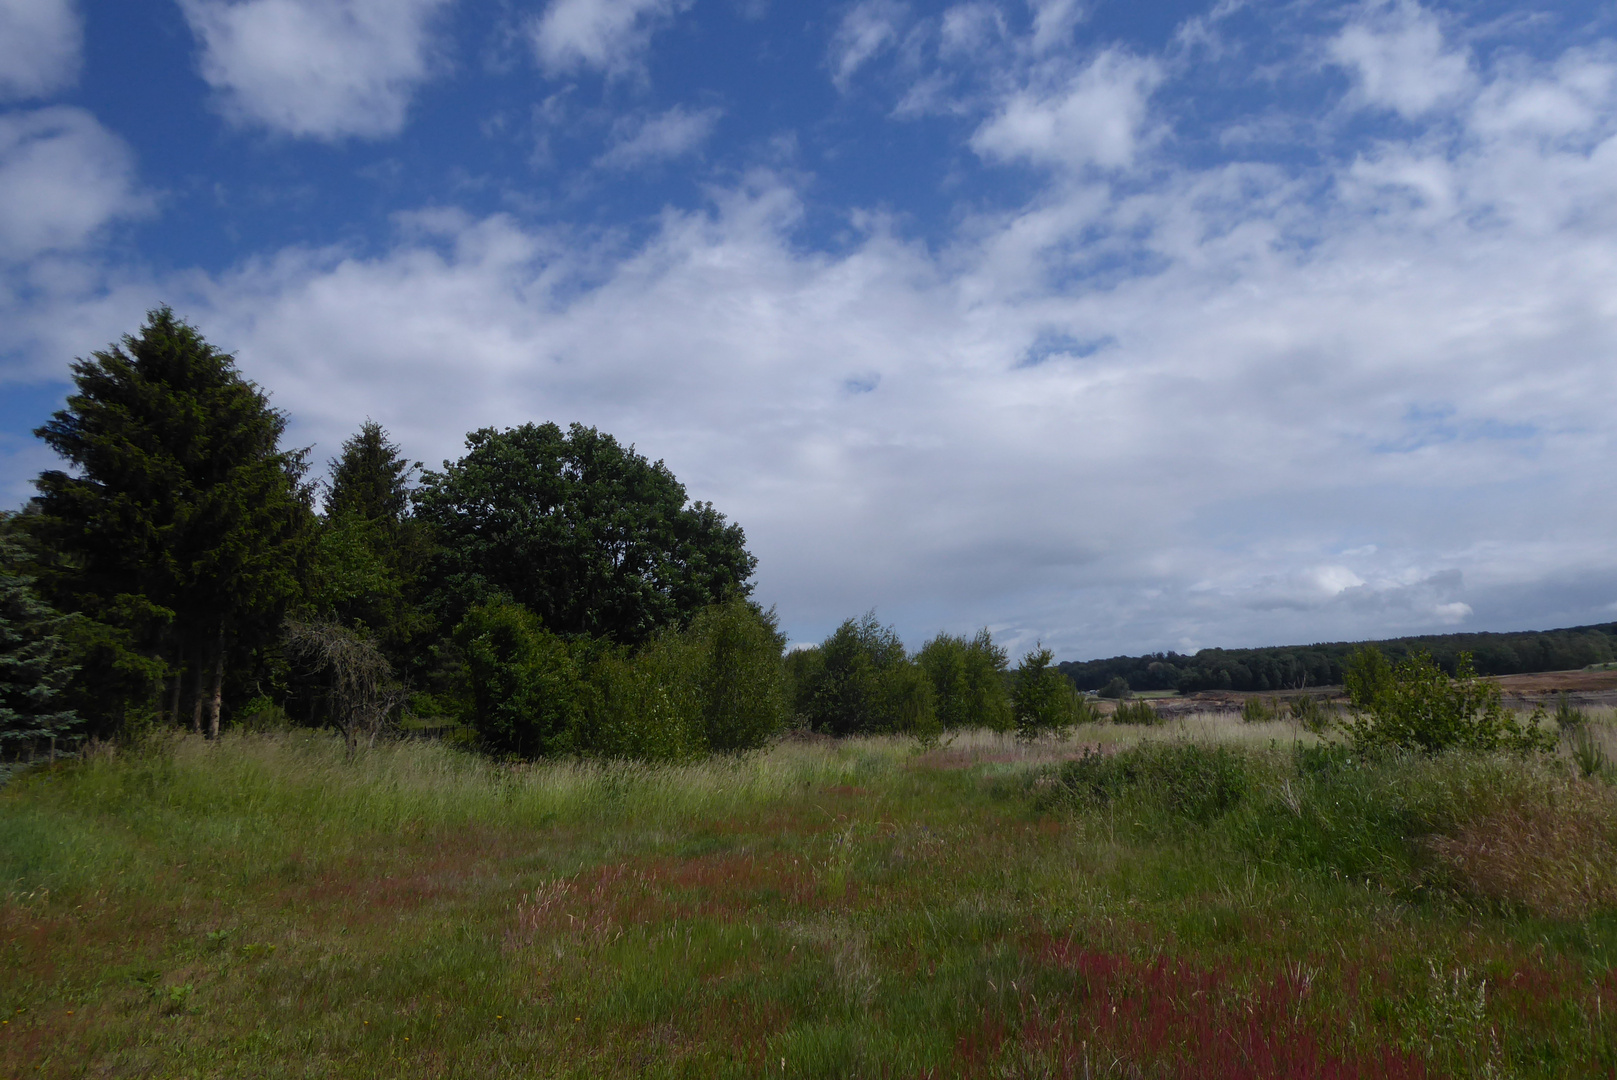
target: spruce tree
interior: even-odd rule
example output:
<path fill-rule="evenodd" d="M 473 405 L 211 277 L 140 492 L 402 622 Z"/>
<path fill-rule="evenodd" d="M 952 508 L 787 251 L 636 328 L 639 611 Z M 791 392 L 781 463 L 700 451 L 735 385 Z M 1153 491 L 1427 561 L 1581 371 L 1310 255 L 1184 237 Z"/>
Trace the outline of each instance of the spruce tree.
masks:
<path fill-rule="evenodd" d="M 138 649 L 169 664 L 168 710 L 179 716 L 184 685 L 192 687 L 192 725 L 217 735 L 226 665 L 273 638 L 285 607 L 301 591 L 313 521 L 303 453 L 280 448 L 287 421 L 256 385 L 241 376 L 233 357 L 216 349 L 166 307 L 152 311 L 140 333 L 72 364 L 76 393 L 36 434 L 77 468 L 75 473 L 51 470 L 38 477 L 36 535 L 63 557 L 47 583 L 66 606 L 115 625 L 130 621 L 119 613 L 138 610 L 146 623 L 130 630 Z"/>
<path fill-rule="evenodd" d="M 420 605 L 424 568 L 431 554 L 426 532 L 410 513 L 411 480 L 422 463 L 407 461 L 381 425 L 368 419 L 358 433 L 343 442 L 340 455 L 329 462 L 330 479 L 326 487 L 325 515 L 320 525 L 312 606 L 319 618 L 330 618 L 349 628 L 359 624 L 373 633 L 385 655 L 401 671 L 409 666 L 414 641 L 432 625 Z"/>
<path fill-rule="evenodd" d="M 399 447 L 390 441 L 386 430 L 374 420 L 367 419 L 358 433 L 343 442 L 340 456 L 329 461 L 330 475 L 325 510 L 330 517 L 355 516 L 367 521 L 400 525 L 409 513 L 410 483 L 412 474 L 422 466 L 420 462 L 410 462 L 401 455 Z"/>
<path fill-rule="evenodd" d="M 65 707 L 63 689 L 74 670 L 64 662 L 65 645 L 61 633 L 65 619 L 35 596 L 32 579 L 18 570 L 22 561 L 20 547 L 13 538 L 0 532 L 0 759 L 13 758 L 22 747 L 66 735 L 77 727 L 77 713 Z"/>

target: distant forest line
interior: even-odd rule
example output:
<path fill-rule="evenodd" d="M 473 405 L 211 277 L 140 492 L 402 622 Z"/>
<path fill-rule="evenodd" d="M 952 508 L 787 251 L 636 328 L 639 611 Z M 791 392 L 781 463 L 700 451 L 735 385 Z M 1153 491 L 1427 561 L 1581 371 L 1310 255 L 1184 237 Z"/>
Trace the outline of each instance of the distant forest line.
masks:
<path fill-rule="evenodd" d="M 1207 648 L 1190 655 L 1168 652 L 1059 663 L 1059 668 L 1080 690 L 1099 691 L 1121 678 L 1132 691 L 1177 690 L 1185 693 L 1224 690 L 1253 692 L 1339 685 L 1347 658 L 1357 649 L 1374 644 L 1394 662 L 1420 650 L 1429 653 L 1446 672 L 1454 673 L 1460 654 L 1471 653 L 1479 675 L 1504 675 L 1569 670 L 1617 660 L 1617 622 L 1543 631 L 1425 635 L 1366 642 L 1339 642 L 1243 649 Z"/>

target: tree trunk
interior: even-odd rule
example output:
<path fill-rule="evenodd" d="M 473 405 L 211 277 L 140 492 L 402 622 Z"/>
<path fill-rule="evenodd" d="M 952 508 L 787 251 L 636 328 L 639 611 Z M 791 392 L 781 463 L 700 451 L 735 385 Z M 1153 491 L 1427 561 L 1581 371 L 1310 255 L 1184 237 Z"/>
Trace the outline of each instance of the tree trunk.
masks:
<path fill-rule="evenodd" d="M 215 666 L 209 703 L 209 735 L 211 739 L 218 739 L 222 699 L 222 684 L 225 662 L 225 630 L 221 621 L 216 646 Z"/>
<path fill-rule="evenodd" d="M 169 721 L 176 726 L 181 722 L 180 716 L 182 685 L 184 665 L 184 655 L 183 646 L 176 645 L 176 651 Z"/>
<path fill-rule="evenodd" d="M 197 660 L 192 662 L 195 671 L 194 682 L 194 704 L 192 720 L 193 732 L 200 736 L 203 730 L 202 721 L 205 702 L 205 683 L 199 656 Z"/>

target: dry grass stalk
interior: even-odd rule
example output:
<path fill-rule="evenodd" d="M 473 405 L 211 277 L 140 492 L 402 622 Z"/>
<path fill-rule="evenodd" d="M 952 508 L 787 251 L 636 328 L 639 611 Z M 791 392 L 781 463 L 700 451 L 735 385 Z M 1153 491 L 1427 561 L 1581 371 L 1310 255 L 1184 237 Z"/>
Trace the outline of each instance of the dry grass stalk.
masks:
<path fill-rule="evenodd" d="M 1617 908 L 1617 794 L 1602 783 L 1572 782 L 1554 793 L 1555 797 L 1534 805 L 1504 807 L 1467 822 L 1452 835 L 1433 838 L 1431 844 L 1440 861 L 1458 877 L 1460 886 L 1475 896 L 1515 904 L 1552 918 L 1582 918 L 1594 910 Z"/>

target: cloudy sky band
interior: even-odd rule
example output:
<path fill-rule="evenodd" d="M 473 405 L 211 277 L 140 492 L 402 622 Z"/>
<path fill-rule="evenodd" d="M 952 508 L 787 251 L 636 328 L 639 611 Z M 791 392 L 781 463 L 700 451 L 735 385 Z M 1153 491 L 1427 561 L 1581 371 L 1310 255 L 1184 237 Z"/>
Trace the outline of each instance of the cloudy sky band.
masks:
<path fill-rule="evenodd" d="M 1617 258 L 1617 54 L 1599 6 L 1207 3 L 1149 23 L 1123 4 L 860 1 L 812 11 L 728 0 L 555 0 L 488 11 L 463 0 L 187 0 L 118 25 L 178 57 L 148 91 L 165 116 L 121 105 L 96 43 L 112 4 L 0 0 L 0 26 L 39 45 L 0 54 L 0 390 L 0 477 L 14 506 L 44 459 L 27 438 L 72 357 L 102 346 L 166 299 L 231 350 L 292 416 L 295 436 L 326 455 L 368 415 L 426 460 L 455 456 L 466 429 L 541 418 L 593 422 L 669 463 L 690 488 L 742 522 L 760 559 L 759 594 L 803 641 L 872 606 L 910 639 L 987 624 L 1016 645 L 1042 640 L 1066 656 L 1473 628 L 1509 629 L 1617 619 L 1610 497 Z"/>

